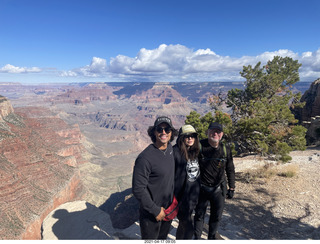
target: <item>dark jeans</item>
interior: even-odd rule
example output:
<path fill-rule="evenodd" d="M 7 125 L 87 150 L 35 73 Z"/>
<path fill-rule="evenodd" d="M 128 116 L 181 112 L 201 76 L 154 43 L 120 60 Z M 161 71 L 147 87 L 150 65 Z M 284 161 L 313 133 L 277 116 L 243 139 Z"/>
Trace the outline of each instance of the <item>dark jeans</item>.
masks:
<path fill-rule="evenodd" d="M 203 230 L 204 219 L 207 207 L 208 201 L 210 202 L 210 211 L 209 228 L 208 239 L 215 239 L 215 236 L 218 229 L 219 223 L 221 219 L 224 207 L 225 201 L 225 197 L 220 185 L 217 187 L 212 187 L 201 185 L 200 195 L 199 196 L 199 200 L 195 210 L 195 215 L 194 219 L 195 227 L 195 239 L 201 239 L 202 230 Z"/>
<path fill-rule="evenodd" d="M 167 236 L 170 230 L 171 224 L 172 221 L 163 221 L 157 222 L 157 221 L 154 216 L 143 210 L 140 210 L 140 224 L 141 238 L 144 240 L 148 239 L 157 240 L 163 240 L 167 239 Z"/>

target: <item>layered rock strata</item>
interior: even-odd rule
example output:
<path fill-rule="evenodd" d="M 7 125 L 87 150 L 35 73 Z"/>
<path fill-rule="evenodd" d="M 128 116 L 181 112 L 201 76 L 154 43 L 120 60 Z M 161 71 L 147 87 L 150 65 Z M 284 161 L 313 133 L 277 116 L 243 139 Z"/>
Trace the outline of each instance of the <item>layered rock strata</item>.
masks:
<path fill-rule="evenodd" d="M 307 143 L 310 145 L 320 145 L 320 79 L 316 79 L 311 85 L 309 89 L 305 92 L 301 98 L 300 102 L 305 102 L 305 106 L 302 108 L 294 110 L 295 115 L 299 120 L 308 130 L 306 135 Z"/>
<path fill-rule="evenodd" d="M 298 109 L 296 112 L 297 116 L 300 121 L 310 121 L 312 117 L 319 116 L 320 114 L 320 79 L 316 79 L 311 85 L 309 89 L 305 92 L 301 98 L 301 102 L 305 102 L 306 103 L 304 107 L 302 109 Z"/>
<path fill-rule="evenodd" d="M 72 103 L 76 105 L 82 105 L 86 103 L 89 103 L 93 101 L 99 101 L 116 100 L 117 96 L 113 94 L 113 89 L 104 83 L 97 83 L 95 84 L 89 84 L 83 87 L 72 87 L 69 89 L 67 89 L 57 96 L 53 98 L 49 98 L 48 100 L 53 103 Z"/>
<path fill-rule="evenodd" d="M 83 156 L 85 151 L 81 143 L 82 136 L 77 126 L 71 127 L 57 117 L 51 114 L 49 110 L 37 107 L 16 108 L 14 112 L 9 100 L 1 96 L 0 105 L 0 218 L 0 235 L 1 239 L 41 239 L 41 223 L 48 213 L 63 203 L 71 200 L 78 199 L 86 193 L 82 185 L 78 165 L 86 162 Z"/>

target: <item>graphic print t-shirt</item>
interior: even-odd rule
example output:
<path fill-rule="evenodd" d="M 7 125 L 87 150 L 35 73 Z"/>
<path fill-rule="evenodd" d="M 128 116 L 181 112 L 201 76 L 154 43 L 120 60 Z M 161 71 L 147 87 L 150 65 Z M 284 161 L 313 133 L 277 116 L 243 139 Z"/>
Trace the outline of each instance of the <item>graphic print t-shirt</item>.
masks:
<path fill-rule="evenodd" d="M 199 165 L 198 160 L 191 160 L 189 159 L 186 166 L 187 176 L 187 180 L 191 182 L 194 182 L 199 177 L 200 173 Z"/>

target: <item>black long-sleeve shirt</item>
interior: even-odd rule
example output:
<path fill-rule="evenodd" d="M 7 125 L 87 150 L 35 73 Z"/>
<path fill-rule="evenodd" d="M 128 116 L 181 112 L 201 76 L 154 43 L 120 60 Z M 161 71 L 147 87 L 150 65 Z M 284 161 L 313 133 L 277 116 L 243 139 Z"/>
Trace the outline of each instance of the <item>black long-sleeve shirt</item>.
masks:
<path fill-rule="evenodd" d="M 230 147 L 226 145 L 226 153 L 227 151 L 226 159 L 224 156 L 224 151 L 222 143 L 219 144 L 218 148 L 214 148 L 209 144 L 208 139 L 205 139 L 200 141 L 202 149 L 199 155 L 200 173 L 201 179 L 201 183 L 208 186 L 219 186 L 222 182 L 226 180 L 226 174 L 227 176 L 227 181 L 230 188 L 235 188 L 235 169 L 232 155 Z M 220 160 L 224 159 L 226 160 Z"/>
<path fill-rule="evenodd" d="M 132 188 L 133 194 L 140 203 L 140 207 L 156 217 L 160 212 L 162 207 L 167 208 L 171 203 L 173 198 L 174 184 L 174 174 L 175 168 L 172 145 L 169 143 L 166 152 L 161 151 L 153 144 L 151 144 L 139 154 L 135 162 L 134 171 L 133 170 Z"/>

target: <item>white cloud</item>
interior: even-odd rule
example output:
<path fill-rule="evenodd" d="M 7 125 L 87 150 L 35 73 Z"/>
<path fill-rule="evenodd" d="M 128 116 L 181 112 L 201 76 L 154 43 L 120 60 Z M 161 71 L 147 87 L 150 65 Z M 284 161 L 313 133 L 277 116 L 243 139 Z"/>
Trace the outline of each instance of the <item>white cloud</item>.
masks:
<path fill-rule="evenodd" d="M 187 61 L 187 57 L 193 53 L 189 49 L 181 45 L 168 45 L 162 44 L 156 49 L 152 50 L 148 50 L 144 48 L 140 50 L 135 58 L 126 57 L 122 55 L 118 55 L 116 58 L 112 58 L 110 63 L 109 70 L 110 72 L 117 73 L 119 72 L 129 74 L 141 74 L 146 75 L 171 74 L 180 73 L 183 69 L 184 66 Z"/>
<path fill-rule="evenodd" d="M 313 52 L 304 52 L 300 60 L 301 63 L 307 67 L 304 68 L 308 69 L 308 68 L 314 71 L 320 71 L 320 47 L 317 51 Z"/>
<path fill-rule="evenodd" d="M 0 73 L 16 73 L 14 74 L 23 73 L 38 73 L 42 71 L 40 68 L 36 67 L 27 68 L 25 67 L 20 67 L 14 66 L 10 64 L 8 64 L 0 68 Z"/>
<path fill-rule="evenodd" d="M 317 51 L 313 52 L 304 52 L 299 60 L 302 65 L 301 70 L 300 68 L 299 72 L 301 79 L 304 78 L 304 79 L 312 81 L 318 78 L 320 78 L 320 47 Z"/>
<path fill-rule="evenodd" d="M 73 71 L 72 71 L 62 71 L 60 75 L 60 76 L 67 77 L 75 77 L 79 75 L 75 72 Z"/>
<path fill-rule="evenodd" d="M 262 63 L 266 63 L 267 61 L 272 60 L 274 56 L 289 57 L 291 57 L 293 59 L 298 59 L 298 54 L 286 49 L 280 49 L 280 50 L 272 52 L 265 52 L 260 55 L 257 56 L 256 59 L 261 61 Z"/>
<path fill-rule="evenodd" d="M 243 66 L 254 65 L 260 62 L 264 65 L 275 56 L 287 56 L 299 61 L 302 65 L 300 72 L 300 76 L 301 80 L 313 80 L 320 77 L 320 49 L 314 52 L 305 52 L 300 55 L 290 50 L 282 49 L 271 52 L 265 52 L 255 56 L 244 56 L 239 58 L 235 58 L 228 56 L 222 56 L 209 49 L 205 49 L 193 50 L 182 45 L 171 45 L 162 44 L 158 48 L 151 50 L 143 48 L 139 51 L 136 57 L 130 57 L 121 55 L 111 58 L 108 65 L 105 59 L 94 57 L 90 65 L 64 72 L 60 75 L 65 76 L 107 77 L 118 78 L 124 80 L 146 80 L 157 81 L 161 80 L 176 81 L 188 80 L 191 81 L 210 81 L 243 80 L 239 73 L 243 68 Z"/>
<path fill-rule="evenodd" d="M 78 76 L 93 77 L 99 77 L 104 76 L 106 72 L 107 64 L 106 60 L 98 57 L 93 57 L 92 61 L 91 61 L 90 65 L 85 66 L 77 69 L 75 69 L 68 71 L 62 71 L 60 74 L 60 76 L 65 76 L 63 77 L 69 76 L 74 77 Z"/>
<path fill-rule="evenodd" d="M 62 77 L 80 77 L 99 78 L 110 81 L 177 81 L 236 81 L 243 80 L 239 73 L 243 68 L 243 66 L 254 65 L 260 62 L 264 65 L 275 56 L 287 56 L 299 61 L 302 65 L 299 71 L 301 81 L 312 81 L 320 77 L 320 48 L 315 51 L 306 51 L 301 54 L 296 53 L 290 50 L 282 49 L 271 52 L 265 52 L 255 56 L 243 56 L 239 58 L 218 55 L 209 48 L 194 50 L 182 45 L 170 45 L 162 44 L 158 48 L 150 50 L 143 48 L 137 53 L 136 57 L 131 57 L 120 55 L 110 58 L 110 62 L 103 58 L 97 57 L 93 57 L 90 64 L 82 67 L 64 71 L 53 71 L 46 68 L 42 69 L 37 67 L 19 67 L 9 64 L 0 68 L 0 73 L 12 73 L 10 74 L 48 72 L 54 76 L 58 73 Z"/>

